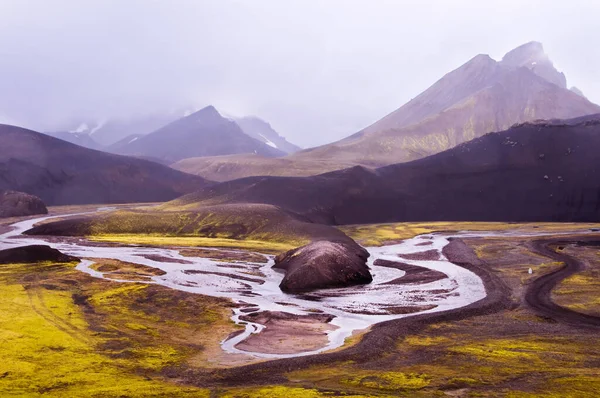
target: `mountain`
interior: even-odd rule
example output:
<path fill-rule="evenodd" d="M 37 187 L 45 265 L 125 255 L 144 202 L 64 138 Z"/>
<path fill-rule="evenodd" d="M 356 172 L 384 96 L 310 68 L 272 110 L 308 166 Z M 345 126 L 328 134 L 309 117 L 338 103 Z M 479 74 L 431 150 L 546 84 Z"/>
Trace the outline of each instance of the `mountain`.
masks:
<path fill-rule="evenodd" d="M 568 89 L 564 75 L 555 69 L 539 43 L 531 42 L 517 48 L 506 54 L 499 63 L 486 55 L 479 55 L 457 69 L 449 73 L 424 92 L 400 108 L 353 136 L 338 142 L 298 153 L 293 157 L 299 159 L 326 159 L 351 160 L 360 165 L 375 167 L 418 159 L 448 149 L 489 132 L 505 130 L 515 123 L 551 118 L 566 119 L 600 112 L 600 107 Z"/>
<path fill-rule="evenodd" d="M 597 154 L 600 143 L 600 114 L 568 120 L 535 121 L 516 125 L 501 133 L 490 133 L 446 151 L 415 161 L 388 166 L 372 170 L 360 166 L 311 177 L 251 177 L 214 185 L 171 202 L 178 206 L 193 204 L 203 206 L 230 203 L 262 203 L 274 205 L 304 216 L 313 221 L 334 224 L 375 223 L 412 221 L 600 221 L 600 158 Z"/>
<path fill-rule="evenodd" d="M 91 203 L 116 203 L 166 201 L 205 186 L 208 182 L 202 178 L 183 173 L 149 161 L 110 154 L 81 147 L 50 136 L 21 128 L 7 125 L 0 125 L 0 190 L 15 190 L 38 196 L 48 205 L 80 204 Z"/>
<path fill-rule="evenodd" d="M 144 135 L 154 131 L 170 123 L 187 114 L 188 111 L 180 110 L 172 110 L 174 111 L 149 113 L 141 116 L 134 116 L 127 118 L 113 118 L 98 120 L 89 120 L 73 122 L 64 126 L 65 127 L 61 130 L 90 136 L 97 142 L 103 146 L 109 146 L 123 139 L 128 136 L 135 134 Z"/>
<path fill-rule="evenodd" d="M 286 158 L 269 158 L 255 154 L 238 154 L 230 155 L 190 158 L 184 159 L 170 165 L 173 169 L 192 174 L 202 176 L 207 179 L 220 182 L 257 175 L 264 176 L 308 176 L 320 174 L 325 170 L 337 170 L 353 166 L 352 162 L 344 163 L 335 163 L 325 160 L 321 161 L 303 160 L 293 160 Z"/>
<path fill-rule="evenodd" d="M 154 132 L 132 141 L 118 149 L 118 153 L 136 156 L 141 156 L 160 159 L 166 162 L 175 162 L 182 159 L 194 157 L 248 153 L 253 153 L 268 157 L 276 157 L 286 155 L 283 151 L 272 147 L 245 134 L 235 122 L 220 115 L 214 107 L 209 106 L 188 116 L 175 121 Z"/>
<path fill-rule="evenodd" d="M 262 160 L 254 164 L 245 164 L 243 168 L 231 167 L 220 159 L 196 159 L 193 165 L 189 163 L 182 169 L 192 171 L 197 170 L 200 176 L 220 174 L 219 180 L 233 179 L 264 174 L 265 170 L 270 170 L 269 175 L 290 175 L 290 170 L 297 176 L 310 175 L 317 164 L 320 172 L 333 171 L 349 165 L 359 165 L 372 168 L 419 159 L 446 150 L 490 132 L 506 130 L 514 124 L 541 119 L 567 119 L 600 112 L 600 107 L 582 96 L 580 91 L 567 89 L 565 74 L 556 70 L 540 43 L 530 42 L 507 53 L 501 61 L 496 61 L 487 55 L 477 55 L 459 68 L 448 73 L 422 93 L 395 111 L 357 133 L 342 140 L 326 145 L 297 152 L 284 158 L 289 162 L 282 168 L 279 159 L 268 164 Z"/>
<path fill-rule="evenodd" d="M 104 147 L 94 140 L 90 135 L 85 133 L 67 132 L 46 132 L 46 134 L 51 136 L 86 148 L 98 150 L 102 150 Z"/>
<path fill-rule="evenodd" d="M 106 148 L 108 152 L 117 153 L 120 151 L 124 150 L 125 147 L 143 137 L 146 134 L 131 134 L 116 142 L 112 144 Z"/>
<path fill-rule="evenodd" d="M 240 127 L 244 133 L 272 147 L 280 150 L 288 154 L 289 154 L 299 151 L 301 148 L 289 142 L 272 128 L 270 124 L 260 118 L 253 116 L 247 116 L 249 117 L 235 118 L 234 120 Z"/>

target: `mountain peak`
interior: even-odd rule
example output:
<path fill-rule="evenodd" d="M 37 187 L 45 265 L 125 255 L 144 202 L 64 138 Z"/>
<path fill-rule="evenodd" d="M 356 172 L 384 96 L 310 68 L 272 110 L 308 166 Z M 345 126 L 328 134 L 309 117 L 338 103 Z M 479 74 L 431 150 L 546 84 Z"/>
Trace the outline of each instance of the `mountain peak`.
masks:
<path fill-rule="evenodd" d="M 201 109 L 194 113 L 194 114 L 201 115 L 199 114 L 206 115 L 216 115 L 221 116 L 221 115 L 216 108 L 212 105 L 209 105 Z"/>
<path fill-rule="evenodd" d="M 567 84 L 565 75 L 557 70 L 548 56 L 544 51 L 542 43 L 533 41 L 522 45 L 508 52 L 503 58 L 501 62 L 502 65 L 513 68 L 526 67 L 542 78 L 562 88 L 567 88 Z"/>
<path fill-rule="evenodd" d="M 201 122 L 219 122 L 225 119 L 218 111 L 213 105 L 209 105 L 185 117 L 181 120 L 185 119 L 190 120 L 197 120 Z"/>
<path fill-rule="evenodd" d="M 548 58 L 544 51 L 542 43 L 536 41 L 532 41 L 519 46 L 505 54 L 501 62 L 506 65 L 515 67 L 522 66 L 528 62 L 534 62 L 547 59 Z"/>

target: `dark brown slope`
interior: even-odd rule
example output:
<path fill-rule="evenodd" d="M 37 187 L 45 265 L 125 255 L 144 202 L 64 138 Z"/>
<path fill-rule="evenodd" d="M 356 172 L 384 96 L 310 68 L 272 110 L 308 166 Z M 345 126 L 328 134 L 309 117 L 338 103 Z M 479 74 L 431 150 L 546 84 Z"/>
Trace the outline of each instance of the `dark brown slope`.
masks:
<path fill-rule="evenodd" d="M 247 153 L 255 153 L 263 156 L 272 157 L 282 156 L 286 153 L 246 135 L 235 122 L 221 116 L 214 107 L 210 106 L 188 116 L 175 121 L 150 134 L 138 138 L 116 149 L 118 153 L 135 156 L 160 159 L 163 161 L 172 163 L 186 158 Z"/>
<path fill-rule="evenodd" d="M 206 185 L 206 180 L 148 161 L 110 154 L 85 148 L 39 133 L 14 126 L 0 125 L 0 189 L 21 191 L 38 196 L 48 205 L 99 203 L 117 203 L 159 201 L 165 201 L 198 189 Z"/>
<path fill-rule="evenodd" d="M 253 202 L 273 204 L 304 215 L 315 221 L 336 224 L 369 223 L 400 221 L 442 221 L 446 220 L 501 221 L 600 221 L 600 158 L 596 155 L 600 144 L 600 115 L 565 121 L 542 122 L 521 124 L 501 133 L 491 133 L 447 151 L 419 160 L 373 170 L 357 167 L 312 177 L 297 178 L 279 177 L 254 177 L 222 183 L 183 197 L 174 202 L 180 205 L 188 203 L 211 204 Z"/>

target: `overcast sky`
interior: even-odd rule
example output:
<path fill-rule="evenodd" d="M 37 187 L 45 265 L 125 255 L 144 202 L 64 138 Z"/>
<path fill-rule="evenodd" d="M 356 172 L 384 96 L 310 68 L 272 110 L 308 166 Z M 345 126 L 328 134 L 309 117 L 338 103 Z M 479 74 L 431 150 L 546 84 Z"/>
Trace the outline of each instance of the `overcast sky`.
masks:
<path fill-rule="evenodd" d="M 0 0 L 0 120 L 39 129 L 52 128 L 71 118 L 121 117 L 163 109 L 213 104 L 225 114 L 260 116 L 293 142 L 305 147 L 326 143 L 354 133 L 402 105 L 445 74 L 481 52 L 498 59 L 508 50 L 531 40 L 541 41 L 556 67 L 566 73 L 569 86 L 578 86 L 590 100 L 600 104 L 600 30 L 598 26 L 600 0 L 498 0 L 412 0 L 240 0 Z"/>

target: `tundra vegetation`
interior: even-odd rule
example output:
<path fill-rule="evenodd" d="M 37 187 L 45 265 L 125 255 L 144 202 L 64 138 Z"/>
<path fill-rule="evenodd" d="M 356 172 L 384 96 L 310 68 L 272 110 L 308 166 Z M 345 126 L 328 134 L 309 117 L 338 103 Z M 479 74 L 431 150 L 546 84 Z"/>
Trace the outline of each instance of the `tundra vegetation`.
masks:
<path fill-rule="evenodd" d="M 522 302 L 523 291 L 531 280 L 562 265 L 530 251 L 528 244 L 532 237 L 501 237 L 471 238 L 464 240 L 512 290 L 513 307 L 498 313 L 432 324 L 390 342 L 388 350 L 380 357 L 322 364 L 284 373 L 281 382 L 267 386 L 260 380 L 240 380 L 237 386 L 220 384 L 220 375 L 229 365 L 219 364 L 220 341 L 239 328 L 230 319 L 233 303 L 228 300 L 196 295 L 142 282 L 161 270 L 108 260 L 98 260 L 94 268 L 119 278 L 140 281 L 125 283 L 96 279 L 75 269 L 76 263 L 0 264 L 0 338 L 0 396 L 106 396 L 275 397 L 430 397 L 434 396 L 539 397 L 595 397 L 600 389 L 600 344 L 596 331 L 567 325 L 537 315 Z M 526 232 L 556 232 L 594 227 L 590 225 L 471 223 L 405 223 L 381 225 L 343 227 L 343 231 L 365 245 L 387 244 L 424 233 L 457 230 L 514 230 Z M 598 247 L 568 246 L 564 250 L 587 260 L 588 269 L 562 282 L 554 292 L 557 302 L 581 312 L 598 314 L 597 277 Z M 102 235 L 115 227 L 107 224 L 95 226 L 93 239 L 109 236 L 117 242 L 131 243 L 129 236 L 150 239 L 157 220 L 136 217 L 131 211 L 118 216 L 128 218 L 140 233 Z M 174 236 L 165 236 L 164 245 L 182 245 L 177 239 L 207 239 L 189 245 L 206 245 L 228 237 Z M 174 232 L 189 224 L 191 216 L 173 213 L 157 225 L 172 223 Z M 210 382 L 191 383 L 185 376 L 188 369 L 206 373 Z M 260 241 L 268 249 L 278 251 L 283 240 L 271 242 L 268 237 Z M 251 232 L 234 238 L 242 247 L 256 236 Z M 347 343 L 356 344 L 362 338 L 359 333 Z"/>

